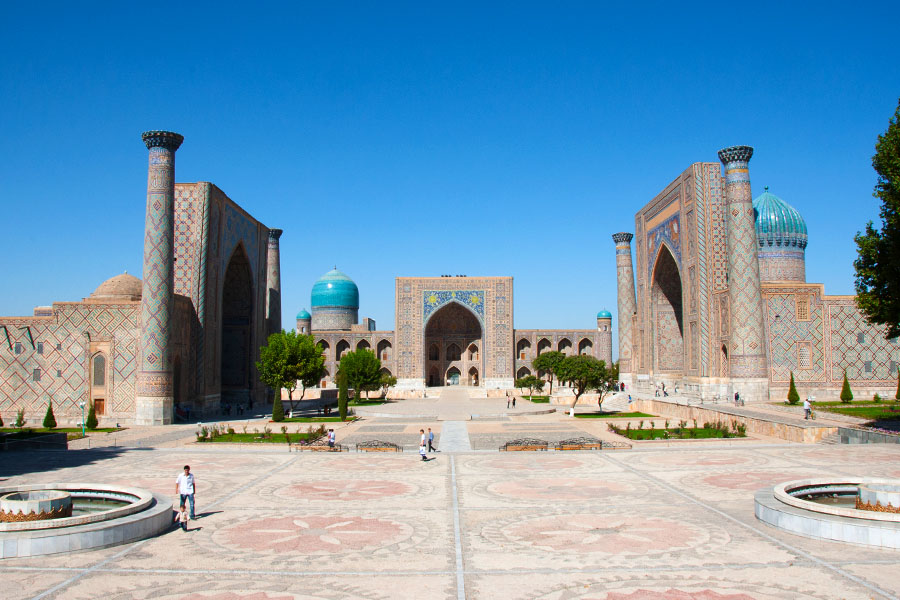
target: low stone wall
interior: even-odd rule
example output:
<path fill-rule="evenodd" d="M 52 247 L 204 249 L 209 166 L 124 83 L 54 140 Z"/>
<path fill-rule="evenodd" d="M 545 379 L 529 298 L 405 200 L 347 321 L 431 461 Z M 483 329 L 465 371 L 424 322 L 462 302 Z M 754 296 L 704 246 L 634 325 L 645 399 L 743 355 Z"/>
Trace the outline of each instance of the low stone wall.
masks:
<path fill-rule="evenodd" d="M 777 422 L 773 420 L 756 418 L 740 415 L 705 407 L 682 405 L 646 399 L 635 399 L 630 410 L 650 413 L 687 421 L 697 420 L 700 425 L 704 422 L 724 421 L 728 423 L 735 422 L 745 425 L 748 434 L 756 434 L 783 439 L 787 441 L 799 443 L 814 443 L 831 434 L 839 432 L 837 427 L 824 427 Z"/>
<path fill-rule="evenodd" d="M 857 444 L 880 443 L 889 443 L 900 444 L 900 435 L 894 435 L 859 429 L 843 428 L 838 429 L 842 444 Z"/>

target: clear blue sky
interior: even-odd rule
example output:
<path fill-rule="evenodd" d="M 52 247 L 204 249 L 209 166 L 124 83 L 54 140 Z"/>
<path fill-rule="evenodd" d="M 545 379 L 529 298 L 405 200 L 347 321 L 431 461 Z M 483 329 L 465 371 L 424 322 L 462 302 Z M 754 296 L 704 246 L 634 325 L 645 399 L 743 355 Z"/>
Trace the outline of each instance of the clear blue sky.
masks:
<path fill-rule="evenodd" d="M 361 315 L 375 318 L 380 328 L 393 328 L 394 277 L 451 274 L 515 276 L 515 327 L 592 328 L 597 310 L 616 308 L 613 232 L 634 230 L 634 213 L 692 162 L 715 161 L 720 147 L 745 143 L 757 148 L 750 167 L 755 197 L 765 185 L 799 209 L 809 223 L 808 281 L 825 283 L 828 294 L 853 293 L 854 233 L 877 214 L 871 158 L 876 137 L 885 130 L 900 98 L 900 46 L 897 42 L 898 3 L 743 3 L 747 12 L 729 13 L 727 4 L 670 3 L 655 5 L 484 3 L 327 3 L 294 4 L 96 3 L 6 3 L 0 23 L 0 150 L 0 199 L 3 209 L 1 315 L 27 315 L 35 305 L 86 297 L 102 280 L 126 270 L 140 276 L 146 184 L 146 151 L 139 134 L 146 129 L 170 129 L 186 135 L 177 157 L 177 181 L 211 181 L 268 226 L 281 228 L 285 327 L 305 307 L 313 281 L 336 264 L 361 287 Z"/>

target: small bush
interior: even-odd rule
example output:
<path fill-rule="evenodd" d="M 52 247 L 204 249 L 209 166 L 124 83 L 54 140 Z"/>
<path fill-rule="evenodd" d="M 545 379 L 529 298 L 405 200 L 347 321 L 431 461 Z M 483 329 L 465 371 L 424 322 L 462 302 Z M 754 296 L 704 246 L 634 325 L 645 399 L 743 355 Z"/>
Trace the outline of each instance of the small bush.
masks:
<path fill-rule="evenodd" d="M 873 397 L 873 402 L 881 402 L 882 400 L 882 399 L 879 394 L 875 393 Z"/>
<path fill-rule="evenodd" d="M 895 396 L 895 400 L 900 400 L 900 367 L 898 367 L 898 384 Z"/>
<path fill-rule="evenodd" d="M 280 396 L 280 393 L 276 393 L 275 398 L 273 403 L 272 416 L 272 420 L 276 422 L 281 422 L 285 420 L 284 411 Z"/>
<path fill-rule="evenodd" d="M 53 412 L 52 405 L 52 400 L 48 401 L 48 405 L 43 422 L 43 427 L 47 429 L 52 429 L 56 427 L 57 423 Z"/>
<path fill-rule="evenodd" d="M 287 433 L 287 426 L 282 425 L 280 428 L 281 432 L 286 435 Z"/>
<path fill-rule="evenodd" d="M 2 419 L 2 415 L 0 415 L 0 427 L 3 427 L 4 424 Z"/>
<path fill-rule="evenodd" d="M 790 374 L 790 383 L 787 398 L 788 403 L 792 405 L 796 404 L 800 401 L 800 397 L 795 385 L 794 376 L 793 371 Z"/>
<path fill-rule="evenodd" d="M 24 416 L 24 409 L 20 408 L 17 412 L 16 419 L 14 423 L 14 427 L 20 429 L 24 427 L 28 420 Z"/>
<path fill-rule="evenodd" d="M 853 394 L 847 377 L 846 368 L 844 371 L 843 383 L 842 388 L 840 394 L 840 400 L 844 403 L 850 403 L 853 399 Z"/>
<path fill-rule="evenodd" d="M 89 429 L 93 430 L 98 427 L 98 421 L 93 403 L 91 401 L 87 418 L 85 422 L 85 426 Z"/>

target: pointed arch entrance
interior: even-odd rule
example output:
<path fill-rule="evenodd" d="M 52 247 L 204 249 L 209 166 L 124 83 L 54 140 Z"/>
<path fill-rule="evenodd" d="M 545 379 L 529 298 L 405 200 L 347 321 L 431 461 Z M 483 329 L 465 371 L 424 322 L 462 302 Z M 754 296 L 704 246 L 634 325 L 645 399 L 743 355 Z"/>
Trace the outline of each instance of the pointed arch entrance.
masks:
<path fill-rule="evenodd" d="M 651 320 L 653 331 L 652 345 L 653 349 L 653 368 L 655 373 L 664 373 L 668 375 L 682 375 L 684 370 L 684 337 L 683 314 L 683 296 L 682 281 L 677 263 L 668 247 L 664 243 L 660 249 L 654 266 L 650 298 L 651 302 Z"/>
<path fill-rule="evenodd" d="M 430 386 L 448 385 L 451 380 L 456 380 L 455 384 L 464 383 L 471 385 L 480 385 L 482 379 L 477 375 L 483 372 L 483 352 L 479 352 L 478 348 L 484 348 L 483 329 L 479 320 L 472 311 L 456 302 L 450 302 L 430 315 L 424 329 L 425 371 L 428 375 L 426 380 Z M 447 375 L 440 378 L 433 377 L 433 372 Z"/>
<path fill-rule="evenodd" d="M 253 284 L 249 260 L 242 244 L 235 248 L 225 273 L 222 296 L 221 373 L 221 402 L 226 405 L 240 404 L 245 405 L 250 403 L 252 382 L 252 334 L 251 327 L 253 311 Z"/>

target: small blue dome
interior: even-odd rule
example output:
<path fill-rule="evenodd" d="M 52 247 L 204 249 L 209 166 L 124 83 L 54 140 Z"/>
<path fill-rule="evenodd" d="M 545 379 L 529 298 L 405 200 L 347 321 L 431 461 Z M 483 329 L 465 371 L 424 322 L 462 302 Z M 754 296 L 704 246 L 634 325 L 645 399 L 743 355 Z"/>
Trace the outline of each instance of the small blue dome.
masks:
<path fill-rule="evenodd" d="M 307 320 L 311 319 L 311 316 L 309 312 L 308 312 L 304 309 L 303 309 L 297 314 L 296 319 L 299 320 Z"/>
<path fill-rule="evenodd" d="M 808 240 L 806 223 L 798 211 L 782 199 L 770 193 L 767 186 L 764 192 L 753 201 L 757 237 L 760 248 L 783 247 L 806 248 Z"/>
<path fill-rule="evenodd" d="M 601 310 L 597 315 L 598 320 L 599 319 L 611 319 L 612 317 L 611 313 L 610 312 L 605 310 Z"/>
<path fill-rule="evenodd" d="M 359 291 L 355 283 L 345 274 L 339 270 L 335 269 L 323 275 L 313 286 L 311 294 L 311 307 L 315 309 L 321 307 L 359 308 Z"/>

